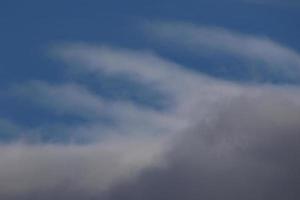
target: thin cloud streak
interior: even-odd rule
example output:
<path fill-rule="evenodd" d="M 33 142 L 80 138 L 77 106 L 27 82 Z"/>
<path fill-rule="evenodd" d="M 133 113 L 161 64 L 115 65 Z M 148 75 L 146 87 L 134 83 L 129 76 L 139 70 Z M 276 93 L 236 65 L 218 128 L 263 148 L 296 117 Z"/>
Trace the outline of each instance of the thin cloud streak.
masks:
<path fill-rule="evenodd" d="M 283 45 L 271 40 L 270 38 L 261 36 L 254 36 L 233 31 L 220 27 L 199 26 L 191 23 L 169 22 L 157 22 L 155 23 L 149 23 L 145 26 L 145 30 L 149 33 L 150 37 L 154 37 L 158 38 L 162 41 L 166 41 L 178 47 L 181 47 L 189 50 L 193 53 L 203 54 L 208 53 L 219 53 L 227 55 L 231 55 L 239 58 L 254 62 L 262 63 L 262 67 L 275 72 L 280 72 L 284 75 L 292 79 L 300 79 L 300 53 Z"/>

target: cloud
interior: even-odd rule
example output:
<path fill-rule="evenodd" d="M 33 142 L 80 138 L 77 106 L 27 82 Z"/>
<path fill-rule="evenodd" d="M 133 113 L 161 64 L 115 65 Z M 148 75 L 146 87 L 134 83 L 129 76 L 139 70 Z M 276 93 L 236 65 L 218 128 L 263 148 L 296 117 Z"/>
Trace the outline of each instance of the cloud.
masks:
<path fill-rule="evenodd" d="M 300 110 L 299 104 L 292 104 L 279 92 L 267 92 L 267 94 L 254 95 L 251 93 L 234 99 L 228 104 L 223 106 L 215 114 L 216 118 L 208 123 L 198 122 L 194 127 L 190 127 L 174 145 L 167 157 L 167 167 L 163 169 L 152 168 L 147 170 L 136 180 L 124 183 L 112 188 L 107 199 L 143 199 L 147 200 L 154 199 L 174 199 L 246 199 L 250 200 L 265 199 L 288 199 L 295 200 L 300 197 L 300 193 L 298 189 L 300 160 L 299 135 L 300 128 L 299 124 Z"/>
<path fill-rule="evenodd" d="M 57 197 L 57 199 L 74 198 L 82 193 L 85 198 L 89 198 L 104 191 L 109 187 L 125 179 L 134 177 L 138 174 L 140 170 L 147 166 L 156 165 L 165 146 L 163 140 L 152 137 L 131 137 L 111 136 L 95 144 L 83 145 L 79 145 L 71 144 L 67 145 L 51 144 L 30 144 L 18 143 L 0 146 L 0 197 L 6 199 L 26 199 L 30 198 L 49 199 L 52 197 Z"/>
<path fill-rule="evenodd" d="M 164 92 L 169 92 L 165 90 L 178 90 L 184 87 L 187 87 L 195 82 L 200 80 L 200 74 L 194 75 L 193 72 L 182 66 L 169 60 L 160 57 L 160 56 L 149 50 L 136 50 L 106 46 L 98 46 L 81 43 L 75 43 L 71 44 L 68 44 L 57 46 L 52 50 L 53 54 L 67 63 L 71 64 L 73 71 L 78 71 L 82 73 L 88 73 L 105 74 L 109 76 L 120 76 L 129 78 L 139 82 L 141 84 L 149 84 L 152 86 L 158 85 L 158 89 L 165 89 Z M 180 80 L 186 81 L 181 84 Z M 201 79 L 206 79 L 203 75 Z"/>
<path fill-rule="evenodd" d="M 176 135 L 145 136 L 145 134 L 120 136 L 121 129 L 117 129 L 117 135 L 100 140 L 93 144 L 82 145 L 74 144 L 65 145 L 37 144 L 26 144 L 2 145 L 0 150 L 0 171 L 1 183 L 0 196 L 7 199 L 27 199 L 38 198 L 43 200 L 52 199 L 106 199 L 110 200 L 127 199 L 197 199 L 201 198 L 210 199 L 273 199 L 298 199 L 300 195 L 297 189 L 300 163 L 299 158 L 299 142 L 300 96 L 298 88 L 266 86 L 262 87 L 239 87 L 239 95 L 229 96 L 222 98 L 218 97 L 204 121 L 201 111 L 206 105 L 202 103 L 200 95 L 193 109 L 199 114 L 189 113 L 194 116 L 189 119 L 190 125 Z"/>
<path fill-rule="evenodd" d="M 164 92 L 165 95 L 170 105 L 169 113 L 178 116 L 182 115 L 188 110 L 192 109 L 194 99 L 199 100 L 199 95 L 202 102 L 208 107 L 214 100 L 218 100 L 217 96 L 238 95 L 237 87 L 230 83 L 225 81 L 221 81 L 189 69 L 183 66 L 161 57 L 150 51 L 144 50 L 139 50 L 123 49 L 104 46 L 98 46 L 80 43 L 59 46 L 54 48 L 55 54 L 65 62 L 69 64 L 71 68 L 82 73 L 102 74 L 104 73 L 110 76 L 115 76 L 119 75 L 124 78 L 130 78 L 135 80 L 137 84 L 145 84 L 155 90 Z M 197 94 L 194 90 L 198 90 Z"/>
<path fill-rule="evenodd" d="M 159 22 L 155 23 L 148 23 L 145 27 L 146 31 L 149 32 L 151 37 L 156 37 L 168 43 L 188 50 L 193 53 L 204 54 L 210 53 L 214 55 L 221 54 L 230 55 L 245 60 L 249 63 L 253 62 L 261 64 L 262 68 L 273 72 L 280 73 L 292 80 L 299 79 L 300 75 L 300 54 L 296 51 L 283 45 L 273 41 L 269 37 L 254 36 L 233 31 L 219 27 L 199 26 L 190 23 L 168 22 Z"/>
<path fill-rule="evenodd" d="M 71 124 L 62 120 L 58 123 L 49 123 L 41 124 L 35 127 L 18 129 L 24 134 L 14 134 L 13 139 L 17 139 L 34 142 L 42 142 L 46 136 L 48 142 L 63 143 L 73 142 L 78 143 L 86 142 L 91 143 L 96 143 L 109 135 L 127 135 L 131 137 L 135 136 L 166 135 L 181 130 L 185 125 L 184 120 L 172 112 L 166 112 L 157 110 L 137 104 L 133 102 L 127 101 L 112 100 L 106 99 L 81 85 L 73 83 L 61 84 L 51 84 L 41 81 L 32 81 L 19 86 L 14 85 L 12 93 L 22 100 L 30 101 L 37 105 L 46 109 L 50 112 L 54 112 L 57 116 L 61 116 L 68 119 L 68 117 L 79 117 L 83 119 Z M 6 126 L 2 126 L 2 131 L 7 133 Z"/>
<path fill-rule="evenodd" d="M 46 105 L 48 109 L 53 109 L 57 112 L 61 114 L 70 114 L 89 117 L 95 117 L 97 114 L 105 109 L 104 103 L 101 100 L 91 93 L 85 88 L 77 84 L 70 83 L 61 85 L 52 85 L 42 81 L 32 81 L 20 86 L 14 86 L 14 93 L 18 96 L 23 96 L 28 98 L 36 103 L 43 105 Z"/>
<path fill-rule="evenodd" d="M 298 86 L 242 85 L 209 77 L 173 62 L 147 50 L 135 50 L 75 43 L 61 45 L 54 49 L 56 56 L 68 64 L 69 69 L 78 74 L 103 74 L 133 79 L 137 83 L 163 92 L 171 104 L 165 109 L 158 110 L 127 100 L 108 100 L 85 85 L 77 83 L 52 84 L 41 81 L 33 81 L 14 87 L 14 92 L 20 98 L 27 98 L 61 115 L 77 115 L 86 119 L 88 123 L 80 123 L 75 126 L 65 124 L 69 132 L 77 131 L 91 139 L 87 144 L 72 143 L 72 139 L 66 144 L 16 142 L 0 145 L 0 198 L 9 200 L 30 199 L 72 199 L 76 200 L 91 199 L 116 200 L 155 199 L 188 199 L 245 199 L 249 200 L 272 199 L 284 199 L 295 200 L 300 198 L 298 190 L 300 161 L 299 144 L 300 95 Z M 222 30 L 205 28 L 199 30 L 203 37 L 189 37 L 196 46 L 189 50 L 198 52 L 199 44 L 204 45 L 204 50 L 212 48 L 251 60 L 262 60 L 270 65 L 284 63 L 290 66 L 298 61 L 298 54 L 275 43 Z M 101 125 L 101 116 L 110 117 L 114 123 Z M 182 34 L 193 34 L 185 24 L 179 26 L 185 28 Z M 266 50 L 266 54 L 252 50 L 257 46 Z M 241 43 L 249 45 L 250 50 L 236 43 Z M 41 127 L 40 131 L 49 131 L 47 127 Z M 177 39 L 178 34 L 176 27 L 174 33 Z M 191 44 L 187 43 L 184 47 L 189 48 Z M 289 71 L 290 67 L 281 69 Z M 62 131 L 58 128 L 56 135 Z"/>

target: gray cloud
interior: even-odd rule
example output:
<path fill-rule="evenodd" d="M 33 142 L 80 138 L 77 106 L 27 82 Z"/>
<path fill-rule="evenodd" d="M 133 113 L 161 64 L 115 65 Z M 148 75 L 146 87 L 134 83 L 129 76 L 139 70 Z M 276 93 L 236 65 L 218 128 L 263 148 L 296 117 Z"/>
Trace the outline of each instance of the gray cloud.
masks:
<path fill-rule="evenodd" d="M 1 181 L 0 198 L 13 200 L 26 199 L 69 199 L 80 200 L 87 199 L 122 200 L 148 199 L 167 200 L 185 199 L 189 200 L 200 199 L 244 199 L 248 200 L 283 199 L 295 200 L 300 198 L 299 186 L 300 176 L 300 138 L 299 131 L 300 107 L 298 89 L 284 88 L 263 87 L 261 88 L 243 88 L 244 92 L 240 95 L 214 105 L 216 109 L 211 109 L 211 118 L 193 117 L 193 124 L 179 134 L 164 138 L 125 137 L 106 140 L 99 144 L 83 146 L 77 145 L 57 146 L 47 145 L 35 146 L 18 144 L 14 145 L 2 146 L 0 150 L 0 169 Z M 200 101 L 198 109 L 202 106 Z"/>
<path fill-rule="evenodd" d="M 153 137 L 130 137 L 112 136 L 94 144 L 82 145 L 70 144 L 66 145 L 52 144 L 25 144 L 21 142 L 12 144 L 0 145 L 0 199 L 63 199 L 68 198 L 81 199 L 85 199 L 97 196 L 115 184 L 121 182 L 126 179 L 133 178 L 143 169 L 147 166 L 158 165 L 165 147 L 163 140 Z"/>
<path fill-rule="evenodd" d="M 199 123 L 180 138 L 168 156 L 167 169 L 148 169 L 140 178 L 129 183 L 121 184 L 110 191 L 108 199 L 113 200 L 119 199 L 128 200 L 142 199 L 173 200 L 185 199 L 189 200 L 204 199 L 238 199 L 257 200 L 270 199 L 275 200 L 284 199 L 295 200 L 300 198 L 299 186 L 300 176 L 300 149 L 299 144 L 300 140 L 299 129 L 300 109 L 299 105 L 291 104 L 279 94 L 273 95 L 268 94 L 253 98 L 245 96 L 235 99 L 217 111 L 216 118 L 209 123 Z"/>
<path fill-rule="evenodd" d="M 57 52 L 63 60 L 76 66 L 76 70 L 86 73 L 103 73 L 133 78 L 138 83 L 145 83 L 166 93 L 173 100 L 168 110 L 154 110 L 130 102 L 108 101 L 84 86 L 72 83 L 53 85 L 43 82 L 31 82 L 14 89 L 20 97 L 25 96 L 40 104 L 61 114 L 79 115 L 86 117 L 90 124 L 86 127 L 81 124 L 75 127 L 66 127 L 70 131 L 77 131 L 92 138 L 93 142 L 86 144 L 51 144 L 18 142 L 0 145 L 0 199 L 15 200 L 29 200 L 33 199 L 46 200 L 54 199 L 59 200 L 71 199 L 76 200 L 96 199 L 107 200 L 177 200 L 181 199 L 192 200 L 200 199 L 211 200 L 221 199 L 270 200 L 284 199 L 293 200 L 299 199 L 300 167 L 300 94 L 299 87 L 262 85 L 240 85 L 204 76 L 149 52 L 76 44 L 61 47 Z M 298 63 L 300 59 L 298 53 L 282 47 L 272 42 L 234 34 L 226 31 L 220 36 L 218 31 L 204 29 L 204 33 L 212 38 L 206 45 L 218 47 L 221 42 L 223 51 L 252 59 L 258 59 L 275 64 L 288 62 Z M 103 114 L 111 116 L 116 123 L 103 129 L 100 125 L 98 117 Z M 243 48 L 242 42 L 254 47 L 262 45 L 267 54 Z M 9 130 L 21 131 L 22 128 L 6 122 L 2 126 Z M 94 135 L 104 131 L 109 134 L 104 137 L 95 139 Z M 60 133 L 59 126 L 56 131 Z"/>

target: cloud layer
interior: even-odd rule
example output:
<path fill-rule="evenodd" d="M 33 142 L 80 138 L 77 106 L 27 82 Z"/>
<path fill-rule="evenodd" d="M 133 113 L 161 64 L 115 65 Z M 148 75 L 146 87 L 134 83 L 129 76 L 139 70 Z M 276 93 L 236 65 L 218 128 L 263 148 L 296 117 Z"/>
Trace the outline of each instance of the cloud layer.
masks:
<path fill-rule="evenodd" d="M 248 200 L 279 199 L 295 200 L 300 198 L 299 188 L 300 166 L 300 124 L 300 94 L 298 86 L 248 85 L 242 85 L 210 77 L 164 58 L 149 50 L 136 50 L 79 43 L 58 45 L 53 51 L 56 57 L 67 64 L 73 76 L 87 75 L 92 78 L 106 76 L 132 80 L 145 88 L 145 94 L 149 88 L 162 93 L 169 104 L 165 109 L 157 109 L 129 100 L 114 100 L 105 98 L 83 83 L 69 82 L 53 84 L 42 81 L 31 81 L 11 88 L 13 94 L 43 107 L 59 116 L 77 116 L 83 120 L 77 124 L 50 125 L 26 129 L 5 120 L 1 120 L 5 131 L 20 132 L 50 133 L 54 130 L 56 135 L 67 131 L 71 136 L 67 143 L 48 143 L 19 141 L 0 145 L 0 198 L 9 200 L 28 199 L 62 199 L 144 200 L 215 199 L 244 199 Z M 158 23 L 148 27 L 151 33 L 163 38 L 165 42 L 171 42 L 196 54 L 208 51 L 218 51 L 223 54 L 236 56 L 247 61 L 252 60 L 264 62 L 269 70 L 280 70 L 289 76 L 293 74 L 298 78 L 300 58 L 298 53 L 290 49 L 268 39 L 237 33 L 220 28 L 198 27 L 194 25 L 178 23 Z M 88 138 L 87 143 L 78 143 L 78 136 Z"/>

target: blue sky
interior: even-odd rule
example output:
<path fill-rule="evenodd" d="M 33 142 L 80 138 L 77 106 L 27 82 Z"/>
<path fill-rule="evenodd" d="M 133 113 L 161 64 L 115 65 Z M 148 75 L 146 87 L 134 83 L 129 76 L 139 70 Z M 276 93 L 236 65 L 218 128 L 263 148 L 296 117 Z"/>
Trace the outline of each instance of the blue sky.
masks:
<path fill-rule="evenodd" d="M 241 69 L 240 65 L 249 65 L 233 57 L 221 56 L 213 58 L 208 55 L 197 55 L 188 53 L 184 50 L 176 50 L 170 45 L 154 39 L 143 30 L 143 24 L 160 21 L 176 21 L 192 23 L 203 26 L 209 26 L 222 27 L 234 31 L 256 36 L 269 38 L 296 51 L 300 50 L 299 41 L 299 6 L 297 2 L 265 2 L 228 0 L 219 2 L 211 1 L 191 1 L 187 2 L 175 1 L 91 1 L 84 1 L 1 1 L 0 15 L 1 31 L 1 45 L 0 49 L 1 55 L 1 87 L 4 92 L 14 84 L 21 84 L 30 80 L 43 80 L 51 82 L 63 82 L 68 79 L 74 79 L 64 73 L 64 64 L 52 58 L 48 51 L 52 45 L 68 42 L 82 42 L 111 45 L 125 48 L 144 49 L 154 51 L 163 56 L 187 66 L 216 77 L 240 81 L 254 81 L 280 83 L 297 83 L 298 79 L 283 76 L 279 74 L 266 72 L 254 63 Z M 29 103 L 24 104 L 23 100 L 15 99 L 4 94 L 1 105 L 1 117 L 14 120 L 25 125 L 34 126 L 45 120 L 53 120 L 54 116 Z M 97 83 L 102 85 L 102 92 L 116 98 L 122 98 L 126 95 L 139 101 L 149 101 L 148 95 L 137 92 L 133 93 L 128 90 L 135 85 L 124 87 L 122 83 L 101 79 Z M 98 87 L 96 82 L 91 81 L 90 86 Z M 158 107 L 158 103 L 153 103 Z"/>
<path fill-rule="evenodd" d="M 129 0 L 117 1 L 87 0 L 61 1 L 31 0 L 25 1 L 1 0 L 0 6 L 0 197 L 11 200 L 28 199 L 121 199 L 171 199 L 192 199 L 195 195 L 207 199 L 284 199 L 299 199 L 300 194 L 295 190 L 299 165 L 299 142 L 300 96 L 299 90 L 300 76 L 300 3 L 296 0 L 192 0 L 188 1 L 170 0 Z M 156 193 L 151 189 L 154 183 L 164 189 L 166 196 Z M 281 185 L 287 185 L 278 196 L 274 195 Z M 234 190 L 223 186 L 228 182 L 233 186 Z M 186 177 L 186 185 L 182 186 L 182 177 Z M 203 178 L 207 184 L 202 183 Z"/>
<path fill-rule="evenodd" d="M 299 12 L 299 5 L 286 3 L 269 3 L 261 4 L 249 1 L 226 0 L 221 2 L 207 1 L 191 1 L 187 2 L 173 1 L 91 1 L 28 1 L 24 2 L 16 1 L 1 1 L 1 50 L 2 54 L 1 65 L 2 82 L 15 79 L 19 81 L 30 77 L 37 78 L 59 79 L 59 69 L 45 54 L 45 50 L 50 44 L 68 41 L 79 41 L 114 44 L 120 46 L 142 48 L 158 49 L 157 45 L 140 33 L 138 26 L 145 20 L 175 20 L 186 21 L 202 25 L 219 26 L 246 33 L 268 37 L 299 51 Z M 177 58 L 178 55 L 168 55 Z M 25 62 L 27 67 L 21 67 Z"/>

